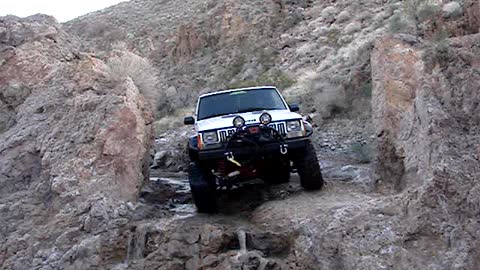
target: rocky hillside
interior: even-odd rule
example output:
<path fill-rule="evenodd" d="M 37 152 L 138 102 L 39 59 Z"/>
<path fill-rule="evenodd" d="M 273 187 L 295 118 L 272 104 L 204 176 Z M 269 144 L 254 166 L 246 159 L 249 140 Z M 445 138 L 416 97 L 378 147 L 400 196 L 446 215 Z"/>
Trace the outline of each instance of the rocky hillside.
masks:
<path fill-rule="evenodd" d="M 480 173 L 480 3 L 476 1 L 366 0 L 358 1 L 259 1 L 215 1 L 133 0 L 77 19 L 62 26 L 49 16 L 39 15 L 23 19 L 11 16 L 0 18 L 0 269 L 387 269 L 480 269 L 479 249 Z M 184 165 L 180 155 L 186 130 L 171 126 L 183 111 L 189 110 L 198 93 L 224 87 L 267 83 L 278 84 L 290 100 L 301 102 L 305 111 L 311 113 L 317 126 L 314 139 L 326 182 L 324 191 L 309 193 L 301 191 L 295 174 L 291 183 L 272 187 L 256 183 L 226 193 L 220 198 L 223 212 L 212 217 L 193 213 L 185 174 L 178 172 Z M 157 124 L 170 128 L 169 136 L 157 137 L 157 142 L 171 147 L 159 156 L 156 167 L 169 166 L 174 173 L 148 169 L 154 119 L 150 101 L 157 98 Z M 370 146 L 376 158 L 365 157 L 363 146 Z"/>
<path fill-rule="evenodd" d="M 369 54 L 375 37 L 386 31 L 383 27 L 392 12 L 372 1 L 352 6 L 348 1 L 331 6 L 325 1 L 251 1 L 247 2 L 226 0 L 221 1 L 133 1 L 82 17 L 66 24 L 67 30 L 80 36 L 92 51 L 107 51 L 118 46 L 124 47 L 150 59 L 158 70 L 160 81 L 158 89 L 166 94 L 160 102 L 162 108 L 170 112 L 178 108 L 192 105 L 198 93 L 228 87 L 264 84 L 275 84 L 287 92 L 293 101 L 302 101 L 311 111 L 315 105 L 328 117 L 330 112 L 354 102 L 344 98 L 348 86 L 339 84 L 355 79 L 360 88 L 364 87 L 356 97 L 369 96 L 369 80 L 361 81 L 369 72 Z M 375 28 L 367 19 L 373 13 L 379 13 Z M 311 92 L 324 96 L 315 100 L 305 99 L 306 94 Z M 335 18 L 342 12 L 340 19 Z M 359 110 L 366 109 L 360 105 Z"/>
<path fill-rule="evenodd" d="M 105 261 L 115 257 L 119 251 L 109 248 L 111 241 L 122 241 L 111 235 L 121 234 L 132 211 L 131 203 L 138 200 L 140 188 L 148 174 L 149 151 L 152 135 L 152 112 L 137 87 L 129 77 L 118 78 L 102 60 L 80 52 L 80 41 L 64 32 L 54 18 L 40 15 L 26 18 L 8 17 L 0 18 L 0 243 L 0 269 L 85 269 L 98 268 Z"/>
<path fill-rule="evenodd" d="M 348 111 L 351 115 L 368 114 L 372 84 L 370 78 L 370 55 L 375 39 L 387 33 L 406 33 L 428 38 L 441 30 L 431 28 L 434 23 L 438 28 L 447 25 L 452 27 L 444 31 L 446 37 L 478 32 L 478 1 L 461 1 L 446 5 L 439 1 L 410 0 L 406 1 L 393 0 L 385 1 L 368 0 L 358 1 L 343 0 L 339 1 L 307 0 L 237 1 L 230 0 L 182 1 L 135 0 L 75 19 L 65 25 L 67 31 L 79 35 L 86 43 L 86 47 L 96 52 L 109 50 L 118 46 L 126 48 L 152 60 L 161 79 L 158 88 L 163 94 L 160 108 L 165 112 L 192 105 L 198 93 L 227 87 L 264 84 L 276 84 L 287 94 L 290 100 L 303 103 L 306 112 L 317 112 L 322 118 Z"/>

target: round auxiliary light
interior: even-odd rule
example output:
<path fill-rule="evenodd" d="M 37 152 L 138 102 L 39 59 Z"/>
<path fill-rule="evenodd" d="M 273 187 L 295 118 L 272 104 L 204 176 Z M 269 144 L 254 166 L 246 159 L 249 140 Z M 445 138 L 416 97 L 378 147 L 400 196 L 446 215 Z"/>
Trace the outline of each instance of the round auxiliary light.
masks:
<path fill-rule="evenodd" d="M 241 128 L 245 125 L 245 121 L 242 117 L 238 116 L 236 117 L 235 117 L 233 121 L 233 125 L 237 128 Z"/>
<path fill-rule="evenodd" d="M 260 121 L 263 125 L 267 125 L 271 123 L 272 119 L 272 116 L 271 115 L 267 113 L 263 113 L 260 117 Z"/>

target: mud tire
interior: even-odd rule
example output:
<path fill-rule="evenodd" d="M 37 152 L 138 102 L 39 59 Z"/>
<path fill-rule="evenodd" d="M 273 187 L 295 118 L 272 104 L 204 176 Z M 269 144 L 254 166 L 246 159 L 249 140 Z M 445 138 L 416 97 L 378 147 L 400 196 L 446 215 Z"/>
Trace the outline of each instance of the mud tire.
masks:
<path fill-rule="evenodd" d="M 216 195 L 215 180 L 213 175 L 205 169 L 201 167 L 198 162 L 192 162 L 189 166 L 189 180 L 192 196 L 198 212 L 201 213 L 216 213 L 218 209 L 217 208 Z"/>
<path fill-rule="evenodd" d="M 311 142 L 308 142 L 304 150 L 297 154 L 293 159 L 294 164 L 297 169 L 298 173 L 300 177 L 301 186 L 306 190 L 320 190 L 323 186 L 324 183 L 320 167 L 315 150 Z"/>

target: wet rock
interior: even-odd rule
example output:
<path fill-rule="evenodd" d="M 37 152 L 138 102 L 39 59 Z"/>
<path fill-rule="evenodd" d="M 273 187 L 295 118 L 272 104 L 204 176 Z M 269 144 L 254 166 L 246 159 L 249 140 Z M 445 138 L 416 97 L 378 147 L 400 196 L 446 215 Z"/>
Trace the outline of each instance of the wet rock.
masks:
<path fill-rule="evenodd" d="M 267 257 L 275 257 L 288 256 L 294 237 L 288 235 L 265 232 L 255 233 L 257 232 L 247 233 L 246 245 L 248 250 L 256 250 L 260 251 Z"/>

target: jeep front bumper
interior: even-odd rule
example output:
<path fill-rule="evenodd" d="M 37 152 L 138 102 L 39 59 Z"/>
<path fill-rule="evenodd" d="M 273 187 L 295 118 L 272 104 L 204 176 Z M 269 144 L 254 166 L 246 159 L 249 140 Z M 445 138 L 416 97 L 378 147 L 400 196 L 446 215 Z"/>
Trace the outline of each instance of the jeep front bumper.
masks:
<path fill-rule="evenodd" d="M 271 156 L 284 155 L 281 153 L 282 145 L 286 145 L 288 151 L 284 154 L 287 156 L 298 152 L 304 150 L 309 140 L 308 136 L 302 138 L 292 139 L 288 139 L 283 142 L 274 142 L 263 145 L 258 151 L 254 152 L 248 148 L 232 148 L 228 149 L 228 151 L 223 148 L 214 149 L 210 150 L 199 150 L 198 155 L 199 160 L 215 160 L 222 159 L 226 158 L 226 153 L 231 153 L 234 157 L 239 159 L 252 157 L 250 155 Z"/>

